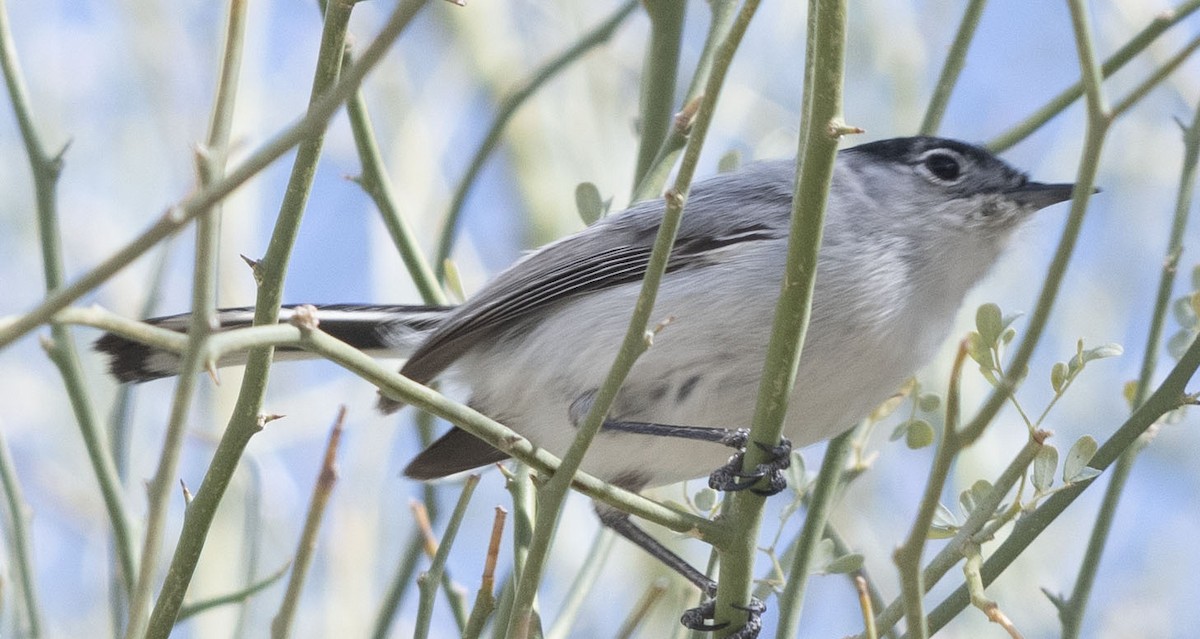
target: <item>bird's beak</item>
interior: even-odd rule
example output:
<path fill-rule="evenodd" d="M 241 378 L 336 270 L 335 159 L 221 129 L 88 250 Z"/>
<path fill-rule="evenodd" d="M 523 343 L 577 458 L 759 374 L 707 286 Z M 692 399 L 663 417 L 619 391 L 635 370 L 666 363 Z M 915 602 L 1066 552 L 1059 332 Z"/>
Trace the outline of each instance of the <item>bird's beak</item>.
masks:
<path fill-rule="evenodd" d="M 1075 184 L 1050 184 L 1035 182 L 1027 182 L 1026 184 L 1006 192 L 1007 197 L 1020 205 L 1033 207 L 1039 209 L 1071 199 Z M 1098 188 L 1093 192 L 1099 192 Z"/>

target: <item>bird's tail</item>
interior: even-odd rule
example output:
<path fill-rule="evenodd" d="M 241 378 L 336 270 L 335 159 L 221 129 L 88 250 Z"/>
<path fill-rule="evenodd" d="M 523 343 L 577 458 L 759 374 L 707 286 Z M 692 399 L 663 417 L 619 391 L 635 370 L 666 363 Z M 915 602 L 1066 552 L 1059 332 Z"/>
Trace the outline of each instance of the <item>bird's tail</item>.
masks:
<path fill-rule="evenodd" d="M 443 319 L 453 307 L 347 304 L 317 306 L 320 329 L 353 346 L 381 357 L 406 358 Z M 111 333 L 107 333 L 95 342 L 94 349 L 109 356 L 109 372 L 121 382 L 142 382 L 179 374 L 182 357 L 176 353 L 151 346 Z M 251 326 L 254 312 L 252 307 L 219 309 L 218 318 L 221 330 L 226 330 Z M 149 324 L 183 333 L 187 332 L 191 314 L 182 314 L 144 320 Z M 276 359 L 308 359 L 313 356 L 302 350 L 291 348 L 277 348 Z M 222 357 L 218 367 L 245 364 L 246 353 L 233 353 Z M 285 306 L 280 313 L 280 322 L 288 321 L 295 306 Z"/>

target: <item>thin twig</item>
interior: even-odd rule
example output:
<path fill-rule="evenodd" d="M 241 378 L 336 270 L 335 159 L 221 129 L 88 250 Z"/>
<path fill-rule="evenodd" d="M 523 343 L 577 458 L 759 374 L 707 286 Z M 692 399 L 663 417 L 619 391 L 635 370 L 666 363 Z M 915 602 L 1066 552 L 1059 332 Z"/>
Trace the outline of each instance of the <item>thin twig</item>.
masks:
<path fill-rule="evenodd" d="M 470 500 L 480 476 L 472 473 L 465 482 L 457 504 L 448 522 L 440 543 L 433 542 L 437 547 L 429 570 L 419 578 L 420 601 L 413 635 L 414 639 L 423 639 L 428 636 L 429 628 L 432 617 L 432 609 L 437 590 L 442 581 L 447 559 Z"/>
<path fill-rule="evenodd" d="M 639 626 L 667 591 L 667 580 L 660 578 L 650 585 L 622 623 L 615 635 L 616 639 L 628 639 L 633 636 Z"/>
<path fill-rule="evenodd" d="M 465 629 L 463 633 L 463 639 L 475 639 L 480 636 L 489 617 L 496 609 L 495 586 L 495 570 L 498 560 L 507 513 L 503 507 L 496 506 L 492 530 L 481 578 L 481 582 Z"/>
<path fill-rule="evenodd" d="M 639 146 L 633 183 L 636 188 L 649 169 L 671 128 L 672 113 L 682 37 L 686 3 L 675 0 L 650 0 L 642 4 L 650 20 L 650 31 L 641 78 L 638 126 L 639 134 Z"/>
<path fill-rule="evenodd" d="M 290 636 L 303 585 L 314 557 L 321 522 L 338 477 L 336 458 L 344 427 L 346 408 L 343 404 L 339 409 L 330 433 L 319 473 L 312 492 L 304 524 L 292 564 L 292 570 L 280 608 L 271 623 L 271 639 L 285 639 Z"/>
<path fill-rule="evenodd" d="M 1108 58 L 1101 67 L 1102 76 L 1107 79 L 1148 47 L 1165 31 L 1185 19 L 1200 8 L 1200 0 L 1187 0 L 1176 7 L 1160 12 L 1148 25 Z M 1084 85 L 1082 79 L 1057 95 L 1035 113 L 989 142 L 987 146 L 994 151 L 1001 152 L 1013 146 L 1027 137 L 1084 95 Z"/>
<path fill-rule="evenodd" d="M 939 128 L 950 98 L 959 76 L 965 65 L 966 58 L 970 44 L 973 39 L 987 0 L 970 0 L 967 6 L 953 41 L 945 59 L 932 96 L 919 130 L 921 135 L 934 135 Z"/>
<path fill-rule="evenodd" d="M 959 407 L 960 399 L 959 388 L 963 366 L 968 354 L 967 341 L 962 341 L 953 364 L 947 396 L 945 424 L 943 432 L 918 510 L 907 538 L 894 552 L 893 556 L 899 572 L 909 636 L 915 639 L 925 639 L 930 635 L 924 611 L 923 597 L 926 590 L 921 569 L 921 562 L 925 544 L 953 462 L 969 442 L 963 438 L 964 433 L 959 430 L 960 414 Z"/>
<path fill-rule="evenodd" d="M 616 537 L 610 528 L 602 526 L 598 529 L 586 553 L 584 562 L 578 571 L 564 598 L 559 611 L 551 627 L 546 634 L 546 639 L 570 639 L 572 627 L 607 561 Z"/>
<path fill-rule="evenodd" d="M 187 346 L 177 382 L 157 468 L 147 490 L 148 511 L 137 582 L 130 600 L 126 637 L 132 639 L 143 634 L 148 615 L 153 583 L 158 574 L 159 559 L 170 500 L 171 489 L 177 475 L 186 426 L 199 371 L 213 366 L 203 358 L 206 341 L 219 327 L 216 305 L 217 261 L 219 249 L 219 203 L 215 203 L 212 211 L 198 216 L 193 269 L 192 316 L 187 335 Z M 196 163 L 201 187 L 211 185 L 224 172 L 244 41 L 247 1 L 233 0 L 230 4 L 218 84 L 213 104 L 209 134 L 204 146 L 196 152 Z"/>
<path fill-rule="evenodd" d="M 253 581 L 243 588 L 227 594 L 209 598 L 187 604 L 181 607 L 178 618 L 180 622 L 191 617 L 221 606 L 245 602 L 251 597 L 273 585 L 288 574 L 292 565 L 289 561 L 276 571 L 262 579 Z"/>
<path fill-rule="evenodd" d="M 18 622 L 18 634 L 34 639 L 42 636 L 42 615 L 36 592 L 34 570 L 31 558 L 29 515 L 29 508 L 22 491 L 5 435 L 0 431 L 0 482 L 4 492 L 9 536 L 13 546 L 10 561 L 14 564 L 24 616 L 24 627 Z"/>
<path fill-rule="evenodd" d="M 735 26 L 724 41 L 714 60 L 714 68 L 694 125 L 675 184 L 665 197 L 666 206 L 634 310 L 620 349 L 595 397 L 587 416 L 577 428 L 577 433 L 558 470 L 539 491 L 534 538 L 518 586 L 514 613 L 509 632 L 520 639 L 528 636 L 534 599 L 557 524 L 559 510 L 589 445 L 599 429 L 624 380 L 638 358 L 648 347 L 646 336 L 653 307 L 681 221 L 688 192 L 727 71 L 751 17 L 757 7 L 758 0 L 748 0 Z"/>
<path fill-rule="evenodd" d="M 66 326 L 52 326 L 50 340 L 42 340 L 48 355 L 60 372 L 91 465 L 99 486 L 113 533 L 115 553 L 118 561 L 117 571 L 126 595 L 132 590 L 137 569 L 133 525 L 111 453 L 106 444 L 85 384 L 73 336 Z M 9 23 L 6 3 L 0 0 L 0 63 L 33 177 L 44 279 L 48 297 L 56 297 L 64 291 L 64 266 L 61 234 L 58 215 L 57 182 L 62 169 L 65 146 L 54 154 L 48 153 L 39 136 L 34 120 Z M 0 328 L 0 349 L 10 341 L 2 337 L 11 327 Z M 21 334 L 41 324 L 37 321 L 28 324 Z"/>
<path fill-rule="evenodd" d="M 833 504 L 833 499 L 841 484 L 846 461 L 849 456 L 855 431 L 847 431 L 829 442 L 813 489 L 801 534 L 797 541 L 796 550 L 784 590 L 779 596 L 780 608 L 777 637 L 797 637 L 808 577 L 813 570 L 813 563 L 818 545 L 824 536 L 828 516 Z"/>

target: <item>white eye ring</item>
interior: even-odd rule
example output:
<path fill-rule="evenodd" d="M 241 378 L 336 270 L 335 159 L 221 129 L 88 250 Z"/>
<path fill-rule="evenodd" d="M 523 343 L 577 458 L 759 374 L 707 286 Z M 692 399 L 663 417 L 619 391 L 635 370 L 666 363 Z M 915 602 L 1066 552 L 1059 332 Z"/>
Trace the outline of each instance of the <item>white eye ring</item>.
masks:
<path fill-rule="evenodd" d="M 959 154 L 946 148 L 939 148 L 928 151 L 920 156 L 918 166 L 919 170 L 927 179 L 940 184 L 954 184 L 961 180 L 967 161 Z"/>

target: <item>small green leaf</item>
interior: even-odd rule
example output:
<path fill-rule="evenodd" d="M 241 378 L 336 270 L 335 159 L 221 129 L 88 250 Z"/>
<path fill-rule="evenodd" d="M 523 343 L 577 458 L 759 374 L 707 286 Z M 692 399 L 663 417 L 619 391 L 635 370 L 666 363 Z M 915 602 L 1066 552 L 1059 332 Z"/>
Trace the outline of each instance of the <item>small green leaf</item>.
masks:
<path fill-rule="evenodd" d="M 941 404 L 941 397 L 935 393 L 926 393 L 919 396 L 918 401 L 918 406 L 921 411 L 929 413 L 937 411 Z"/>
<path fill-rule="evenodd" d="M 991 345 L 996 344 L 1004 328 L 1000 307 L 993 303 L 986 303 L 977 308 L 976 319 L 976 329 L 986 344 Z"/>
<path fill-rule="evenodd" d="M 1197 314 L 1192 304 L 1191 295 L 1175 299 L 1172 305 L 1173 314 L 1178 324 L 1185 328 L 1192 328 L 1196 326 L 1197 322 Z"/>
<path fill-rule="evenodd" d="M 804 459 L 799 451 L 793 451 L 791 455 L 791 463 L 787 470 L 788 483 L 792 490 L 801 495 L 805 492 L 808 482 Z"/>
<path fill-rule="evenodd" d="M 1200 290 L 1200 263 L 1193 267 L 1192 276 L 1192 288 L 1195 289 Z"/>
<path fill-rule="evenodd" d="M 1032 481 L 1034 488 L 1040 493 L 1045 493 L 1049 491 L 1053 484 L 1055 472 L 1057 468 L 1059 456 L 1057 449 L 1051 445 L 1046 445 L 1039 450 L 1034 459 Z"/>
<path fill-rule="evenodd" d="M 1085 363 L 1100 359 L 1115 357 L 1119 356 L 1123 354 L 1123 348 L 1120 344 L 1114 343 L 1108 343 L 1087 350 L 1082 353 L 1082 358 Z"/>
<path fill-rule="evenodd" d="M 908 429 L 911 424 L 912 420 L 906 420 L 896 425 L 889 437 L 889 441 L 896 441 L 906 436 Z"/>
<path fill-rule="evenodd" d="M 988 481 L 980 479 L 973 483 L 971 487 L 960 494 L 960 504 L 965 512 L 968 516 L 975 510 L 977 506 L 992 490 L 992 485 Z"/>
<path fill-rule="evenodd" d="M 693 498 L 693 502 L 697 509 L 702 512 L 706 512 L 711 511 L 716 504 L 717 498 L 717 494 L 715 490 L 706 487 L 695 494 Z"/>
<path fill-rule="evenodd" d="M 956 517 L 949 509 L 939 502 L 927 535 L 928 539 L 946 539 L 952 537 L 956 534 L 959 527 L 959 523 Z"/>
<path fill-rule="evenodd" d="M 727 152 L 719 158 L 717 167 L 719 173 L 726 173 L 734 171 L 740 166 L 741 160 L 740 152 L 735 149 Z"/>
<path fill-rule="evenodd" d="M 971 332 L 968 336 L 968 353 L 970 357 L 980 365 L 981 369 L 988 370 L 994 370 L 995 366 L 990 344 L 986 343 L 984 338 L 979 332 Z"/>
<path fill-rule="evenodd" d="M 831 564 L 834 559 L 834 544 L 832 540 L 828 538 L 823 538 L 814 550 L 812 566 L 821 566 L 817 572 L 824 572 L 827 566 Z"/>
<path fill-rule="evenodd" d="M 1190 330 L 1184 329 L 1175 333 L 1167 342 L 1167 352 L 1175 359 L 1180 359 L 1191 344 L 1195 336 Z"/>
<path fill-rule="evenodd" d="M 1072 477 L 1072 482 L 1075 483 L 1089 480 L 1100 475 L 1101 471 L 1090 466 L 1086 466 Z"/>
<path fill-rule="evenodd" d="M 1063 481 L 1068 484 L 1090 478 L 1084 476 L 1087 463 L 1091 460 L 1098 448 L 1096 440 L 1088 434 L 1077 440 L 1072 446 L 1068 453 L 1063 465 Z"/>
<path fill-rule="evenodd" d="M 604 211 L 604 204 L 597 186 L 590 182 L 583 182 L 577 185 L 575 192 L 575 199 L 578 212 L 585 224 L 589 226 L 603 217 Z"/>
<path fill-rule="evenodd" d="M 918 419 L 910 421 L 906 434 L 906 444 L 910 449 L 917 450 L 928 446 L 933 443 L 935 434 L 933 428 L 928 421 Z"/>
<path fill-rule="evenodd" d="M 850 553 L 836 558 L 827 564 L 825 571 L 831 574 L 845 574 L 855 572 L 862 568 L 864 561 L 863 555 L 856 553 Z"/>
<path fill-rule="evenodd" d="M 1016 334 L 1016 330 L 1013 328 L 1006 328 L 1002 334 L 1001 340 L 1004 344 L 1008 344 L 1012 342 Z"/>
<path fill-rule="evenodd" d="M 1052 387 L 1056 394 L 1062 392 L 1066 382 L 1067 368 L 1067 364 L 1063 362 L 1057 362 L 1052 366 L 1051 373 L 1051 381 Z"/>

